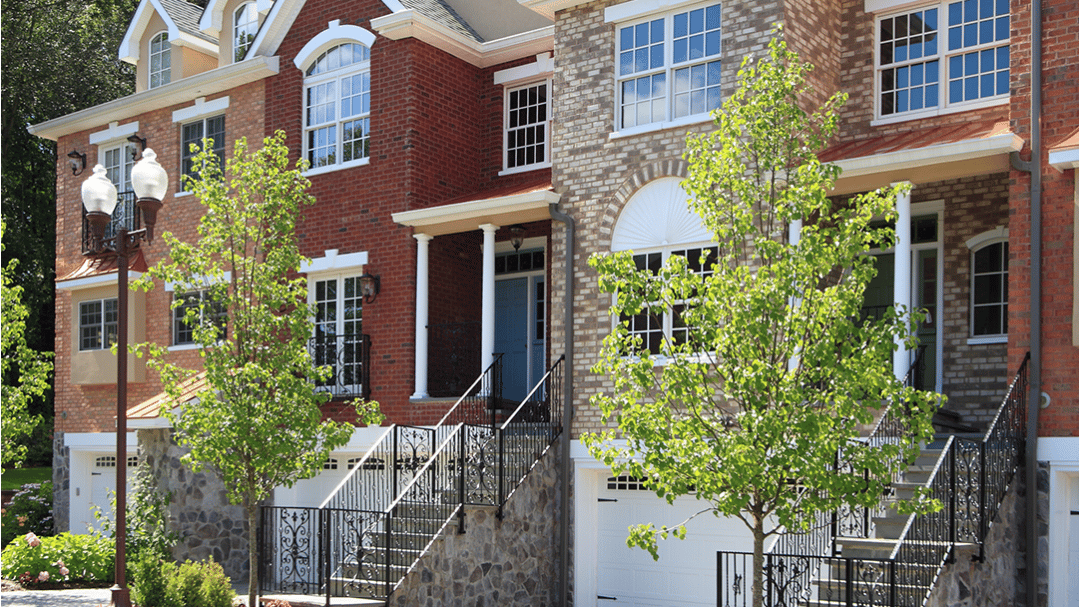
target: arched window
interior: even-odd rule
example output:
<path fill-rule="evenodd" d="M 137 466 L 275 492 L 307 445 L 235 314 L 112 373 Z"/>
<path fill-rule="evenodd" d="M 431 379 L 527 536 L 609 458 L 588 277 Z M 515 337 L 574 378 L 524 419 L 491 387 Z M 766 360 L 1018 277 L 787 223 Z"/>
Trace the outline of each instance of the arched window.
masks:
<path fill-rule="evenodd" d="M 688 197 L 681 186 L 681 179 L 670 177 L 655 180 L 644 186 L 630 198 L 615 224 L 612 240 L 612 252 L 632 250 L 638 270 L 648 269 L 655 274 L 672 254 L 686 257 L 689 267 L 704 275 L 712 273 L 710 260 L 716 260 L 718 250 L 712 239 L 712 234 L 704 226 L 700 217 L 687 206 Z M 641 337 L 643 346 L 655 355 L 660 353 L 661 339 L 665 337 L 680 342 L 685 339 L 686 329 L 680 314 L 686 305 L 677 305 L 662 315 L 653 313 L 646 309 L 639 314 L 621 318 L 620 321 L 628 322 L 630 333 Z"/>
<path fill-rule="evenodd" d="M 238 62 L 243 60 L 255 37 L 259 26 L 257 8 L 255 2 L 246 2 L 238 7 L 233 16 L 233 51 L 234 61 Z"/>
<path fill-rule="evenodd" d="M 313 168 L 348 164 L 368 158 L 370 122 L 370 52 L 367 46 L 356 43 L 342 43 L 328 49 L 311 62 L 305 70 L 304 91 L 304 153 Z"/>
<path fill-rule="evenodd" d="M 1006 336 L 1008 331 L 1008 241 L 998 240 L 973 249 L 971 256 L 972 279 L 971 286 L 971 307 L 970 324 L 972 337 Z"/>
<path fill-rule="evenodd" d="M 169 41 L 167 32 L 163 31 L 152 37 L 150 43 L 148 82 L 148 88 L 155 88 L 168 84 L 171 79 L 171 45 Z"/>

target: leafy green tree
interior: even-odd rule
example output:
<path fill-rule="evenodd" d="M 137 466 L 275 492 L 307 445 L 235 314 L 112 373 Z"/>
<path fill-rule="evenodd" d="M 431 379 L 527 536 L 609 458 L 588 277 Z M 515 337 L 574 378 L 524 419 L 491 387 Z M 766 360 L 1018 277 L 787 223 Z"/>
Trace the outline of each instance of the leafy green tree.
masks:
<path fill-rule="evenodd" d="M 599 272 L 601 289 L 616 296 L 611 313 L 620 317 L 677 312 L 686 327 L 685 337 L 664 340 L 657 357 L 621 321 L 604 341 L 601 360 L 593 370 L 610 376 L 614 388 L 591 399 L 618 428 L 583 438 L 593 454 L 617 471 L 643 478 L 651 489 L 670 502 L 691 492 L 716 516 L 738 517 L 752 531 L 754 543 L 753 605 L 761 605 L 764 541 L 772 534 L 807 531 L 820 514 L 844 505 L 873 506 L 902 462 L 915 456 L 915 446 L 894 444 L 872 449 L 856 439 L 884 402 L 906 402 L 909 429 L 917 439 L 929 436 L 936 395 L 907 388 L 894 377 L 891 359 L 896 339 L 914 347 L 913 329 L 920 315 L 896 309 L 877 322 L 859 322 L 863 293 L 876 271 L 870 249 L 893 241 L 892 228 L 875 228 L 874 218 L 894 219 L 895 187 L 840 201 L 828 197 L 840 169 L 820 163 L 814 155 L 836 131 L 836 110 L 845 99 L 837 94 L 812 114 L 802 110 L 807 69 L 777 34 L 764 60 L 745 59 L 739 72 L 739 89 L 714 116 L 716 130 L 688 138 L 686 155 L 691 174 L 683 184 L 691 205 L 714 236 L 718 253 L 696 259 L 672 255 L 657 274 L 636 268 L 630 252 L 592 257 L 590 264 Z M 632 528 L 627 543 L 645 548 L 657 559 L 657 538 L 685 537 L 685 522 L 668 527 L 643 524 Z M 804 221 L 798 243 L 789 243 L 788 226 Z M 625 447 L 610 441 L 624 437 Z"/>
<path fill-rule="evenodd" d="M 27 306 L 22 301 L 24 287 L 16 285 L 12 277 L 18 264 L 13 260 L 2 268 L 2 348 L 2 368 L 0 374 L 3 378 L 0 418 L 2 425 L 2 447 L 0 459 L 4 465 L 20 465 L 28 450 L 23 439 L 31 435 L 35 428 L 41 421 L 41 416 L 31 414 L 29 404 L 35 398 L 41 397 L 51 388 L 52 362 L 52 352 L 37 352 L 27 344 L 26 333 Z M 3 240 L 7 235 L 6 222 L 0 224 L 0 250 L 7 249 Z"/>
<path fill-rule="evenodd" d="M 206 207 L 195 242 L 183 243 L 169 233 L 162 235 L 169 247 L 169 258 L 150 269 L 138 285 L 147 290 L 155 279 L 205 289 L 207 296 L 187 309 L 186 318 L 201 349 L 205 383 L 192 400 L 185 400 L 183 389 L 195 371 L 175 367 L 161 347 L 147 346 L 168 394 L 167 411 L 180 407 L 179 414 L 168 413 L 178 443 L 190 450 L 183 458 L 195 470 L 210 470 L 220 475 L 232 503 L 242 505 L 249 527 L 249 604 L 253 605 L 258 588 L 256 550 L 258 508 L 274 489 L 317 474 L 330 451 L 345 444 L 353 433 L 350 424 L 321 421 L 320 405 L 330 397 L 312 379 L 328 377 L 327 369 L 316 367 L 307 348 L 314 313 L 307 303 L 306 281 L 297 275 L 302 260 L 296 241 L 296 222 L 302 207 L 314 203 L 301 167 L 290 169 L 283 131 L 264 140 L 262 148 L 249 152 L 246 140 L 236 141 L 234 155 L 223 170 L 205 142 L 194 163 L 202 169 L 200 178 L 187 181 L 186 186 Z M 378 419 L 377 403 L 363 403 L 358 409 L 359 421 Z M 228 310 L 228 325 L 199 321 L 213 316 L 216 309 Z"/>

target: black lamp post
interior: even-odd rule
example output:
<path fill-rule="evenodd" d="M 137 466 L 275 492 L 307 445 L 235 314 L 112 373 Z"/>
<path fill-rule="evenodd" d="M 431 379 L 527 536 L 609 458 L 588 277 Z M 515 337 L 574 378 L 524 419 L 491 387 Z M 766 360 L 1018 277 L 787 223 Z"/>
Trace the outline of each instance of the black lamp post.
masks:
<path fill-rule="evenodd" d="M 141 160 L 132 169 L 131 182 L 138 198 L 137 204 L 143 216 L 144 228 L 130 232 L 122 226 L 114 238 L 106 240 L 103 234 L 117 203 L 117 189 L 106 176 L 106 170 L 100 164 L 94 167 L 93 175 L 82 184 L 82 198 L 92 233 L 91 255 L 113 252 L 117 258 L 118 285 L 117 372 L 116 471 L 116 532 L 115 585 L 111 588 L 114 607 L 130 607 L 130 595 L 126 580 L 126 498 L 127 456 L 126 444 L 127 374 L 127 358 L 128 274 L 129 256 L 137 250 L 142 240 L 152 243 L 157 214 L 168 186 L 168 177 L 165 170 L 156 162 L 156 155 L 152 149 L 145 149 Z"/>

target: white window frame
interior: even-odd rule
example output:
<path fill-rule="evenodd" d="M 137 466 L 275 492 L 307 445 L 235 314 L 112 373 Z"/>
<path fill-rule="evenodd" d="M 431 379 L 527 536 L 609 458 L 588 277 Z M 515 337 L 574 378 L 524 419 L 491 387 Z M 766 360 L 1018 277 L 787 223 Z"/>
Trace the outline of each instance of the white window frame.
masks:
<path fill-rule="evenodd" d="M 318 339 L 320 327 L 331 323 L 319 320 L 318 304 L 322 301 L 318 299 L 318 283 L 322 282 L 335 281 L 337 293 L 334 300 L 335 305 L 334 334 L 336 338 L 345 335 L 363 335 L 363 298 L 359 279 L 364 273 L 363 266 L 354 266 L 333 271 L 308 273 L 308 304 L 315 308 L 315 315 L 312 319 L 312 339 Z M 349 279 L 356 279 L 356 295 L 355 299 L 358 303 L 360 317 L 358 321 L 360 325 L 360 333 L 347 333 L 345 329 L 346 323 L 352 320 L 345 317 L 346 302 L 345 291 L 345 282 Z M 331 385 L 327 389 L 337 386 L 360 386 L 360 383 L 347 383 L 341 377 L 331 378 Z M 334 373 L 340 376 L 344 371 L 344 367 L 334 362 Z M 314 350 L 311 355 L 316 356 Z M 370 361 L 361 361 L 366 364 Z"/>
<path fill-rule="evenodd" d="M 699 123 L 711 120 L 709 112 L 722 104 L 721 89 L 723 76 L 723 17 L 722 4 L 718 2 L 680 3 L 678 8 L 660 13 L 652 13 L 642 17 L 643 10 L 634 9 L 638 2 L 632 2 L 626 7 L 610 7 L 606 13 L 606 21 L 615 23 L 614 34 L 614 52 L 615 56 L 613 133 L 610 138 L 616 138 Z M 676 64 L 674 60 L 675 34 L 675 16 L 701 9 L 707 12 L 714 7 L 719 13 L 720 21 L 717 28 L 709 28 L 706 20 L 706 32 L 716 32 L 719 37 L 714 53 L 709 53 L 706 46 L 703 56 L 687 60 Z M 662 65 L 624 75 L 620 73 L 621 40 L 624 29 L 652 23 L 659 20 L 663 22 L 663 56 Z M 626 126 L 623 121 L 623 83 L 661 74 L 665 77 L 662 119 Z M 716 82 L 706 85 L 704 111 L 676 116 L 676 95 L 673 89 L 676 82 L 676 71 L 704 65 L 707 76 L 709 63 L 719 62 Z M 715 89 L 717 94 L 715 105 L 711 110 L 708 101 L 709 89 Z"/>
<path fill-rule="evenodd" d="M 949 102 L 950 72 L 950 58 L 1005 47 L 1010 55 L 1009 67 L 1006 73 L 1011 73 L 1011 37 L 950 51 L 948 47 L 949 31 L 948 11 L 951 4 L 958 3 L 952 0 L 940 0 L 936 2 L 909 5 L 901 10 L 876 15 L 874 22 L 873 45 L 874 69 L 874 118 L 870 125 L 887 124 L 995 106 L 1008 103 L 1009 91 L 967 101 Z M 883 66 L 881 62 L 881 33 L 882 21 L 931 9 L 938 9 L 937 34 L 938 43 L 936 53 Z M 885 70 L 923 64 L 934 60 L 929 57 L 936 57 L 938 62 L 938 103 L 934 107 L 882 115 L 882 75 Z M 995 69 L 995 74 L 1004 70 Z M 997 17 L 989 18 L 992 23 Z M 990 0 L 996 5 L 997 0 Z M 1011 23 L 1011 12 L 1008 17 Z"/>
<path fill-rule="evenodd" d="M 551 136 L 552 82 L 550 78 L 505 87 L 504 92 L 503 135 L 503 169 L 499 175 L 511 174 L 551 167 Z M 543 151 L 539 158 L 530 163 L 527 162 L 510 167 L 511 137 L 512 130 L 520 132 L 537 126 L 541 127 Z M 536 107 L 544 106 L 544 120 L 538 120 L 518 124 L 511 130 L 512 112 L 528 112 L 528 108 L 511 109 L 511 97 L 516 93 L 544 85 L 546 92 L 546 97 L 542 104 L 538 103 Z M 535 140 L 532 144 L 519 145 L 514 149 L 526 149 L 540 145 Z"/>
<path fill-rule="evenodd" d="M 371 92 L 370 83 L 370 47 L 355 40 L 343 40 L 319 54 L 304 67 L 303 106 L 303 157 L 312 163 L 307 175 L 369 164 L 370 159 L 370 126 L 371 122 L 370 103 Z M 367 59 L 336 68 L 317 74 L 307 75 L 327 53 L 349 44 L 355 44 L 367 50 Z M 367 89 L 351 96 L 360 98 L 361 104 L 365 95 L 367 99 L 367 111 L 362 110 L 347 117 L 342 117 L 342 84 L 344 80 L 360 77 L 362 83 L 366 79 Z M 313 134 L 324 129 L 333 129 L 334 138 L 333 153 L 336 161 L 317 166 L 313 160 L 313 148 L 310 139 Z M 320 87 L 326 87 L 332 84 L 334 89 L 332 95 L 333 117 L 309 123 L 313 105 L 310 101 L 311 90 Z M 345 161 L 339 160 L 344 157 L 344 134 L 345 123 L 363 122 L 367 129 L 361 138 L 363 154 L 360 158 L 355 158 Z"/>
<path fill-rule="evenodd" d="M 149 43 L 147 82 L 147 89 L 157 88 L 171 83 L 171 45 L 167 31 L 161 31 L 152 36 Z M 160 44 L 159 48 L 155 49 L 155 44 Z M 159 80 L 155 85 L 155 76 Z"/>
<path fill-rule="evenodd" d="M 179 341 L 177 336 L 180 332 L 180 324 L 186 314 L 185 307 L 182 303 L 179 307 L 170 306 L 171 330 L 171 342 L 170 351 L 174 350 L 195 349 L 200 347 L 199 343 L 195 341 L 193 336 L 191 341 Z M 200 308 L 200 323 L 209 321 L 215 323 L 220 317 L 222 330 L 227 332 L 227 316 L 224 309 L 215 311 Z M 194 289 L 187 291 L 180 291 L 174 292 L 172 300 L 174 305 L 178 299 L 196 296 L 207 305 L 213 307 L 213 302 L 208 300 L 208 289 Z M 194 326 L 189 330 L 194 331 Z M 211 315 L 207 319 L 207 313 Z"/>
<path fill-rule="evenodd" d="M 224 170 L 224 163 L 226 132 L 225 114 L 220 114 L 201 118 L 181 124 L 180 135 L 180 144 L 181 150 L 179 171 L 181 184 L 180 189 L 185 193 L 189 192 L 186 186 L 187 180 L 195 178 L 194 165 L 189 173 L 186 169 L 185 164 L 194 158 L 194 154 L 190 151 L 190 146 L 193 142 L 201 148 L 203 140 L 208 137 L 208 129 L 210 121 L 221 119 L 221 132 L 220 137 L 213 137 L 213 151 L 218 157 L 220 167 Z M 199 124 L 201 133 L 195 141 L 185 139 L 186 129 Z"/>
<path fill-rule="evenodd" d="M 86 300 L 78 302 L 79 309 L 78 352 L 86 352 L 108 350 L 112 346 L 118 333 L 119 325 L 118 297 L 106 297 Z M 88 324 L 84 322 L 83 306 L 96 304 L 100 307 L 98 311 L 99 321 L 93 325 Z M 99 330 L 97 346 L 84 347 L 84 331 L 87 327 Z M 114 309 L 113 314 L 117 317 L 114 322 L 108 322 L 106 308 L 111 301 Z M 110 326 L 114 328 L 113 341 L 108 340 Z"/>
<path fill-rule="evenodd" d="M 1008 307 L 1009 303 L 1008 290 L 1009 261 L 1007 249 L 1009 245 L 1007 237 L 985 238 L 971 246 L 969 259 L 970 276 L 969 283 L 969 344 L 1007 343 L 1008 337 Z M 1002 252 L 1004 256 L 1000 271 L 982 273 L 977 276 L 999 276 L 1003 282 L 1002 289 L 1002 297 L 999 301 L 976 304 L 975 300 L 976 290 L 975 282 L 977 277 L 975 269 L 976 255 L 995 245 L 1002 245 Z M 995 306 L 1001 308 L 1002 314 L 1001 320 L 1004 325 L 1005 331 L 999 333 L 975 334 L 975 311 L 977 306 L 982 307 Z"/>
<path fill-rule="evenodd" d="M 242 61 L 246 56 L 257 34 L 259 26 L 259 16 L 257 7 L 255 2 L 244 2 L 233 12 L 232 21 L 232 55 L 234 63 Z"/>

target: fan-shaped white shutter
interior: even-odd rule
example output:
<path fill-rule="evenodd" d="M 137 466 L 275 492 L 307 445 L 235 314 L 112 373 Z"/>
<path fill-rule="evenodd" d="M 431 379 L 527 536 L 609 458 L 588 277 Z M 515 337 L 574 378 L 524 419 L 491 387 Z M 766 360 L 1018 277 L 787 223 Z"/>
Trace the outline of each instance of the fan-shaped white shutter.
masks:
<path fill-rule="evenodd" d="M 679 178 L 663 178 L 651 182 L 643 187 L 630 198 L 615 224 L 612 242 L 612 251 L 655 248 L 673 245 L 706 242 L 711 241 L 712 235 L 704 226 L 700 217 L 687 206 L 688 197 L 681 187 Z"/>

